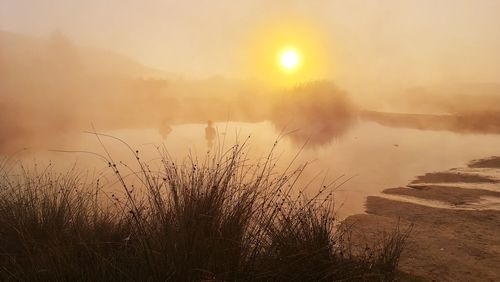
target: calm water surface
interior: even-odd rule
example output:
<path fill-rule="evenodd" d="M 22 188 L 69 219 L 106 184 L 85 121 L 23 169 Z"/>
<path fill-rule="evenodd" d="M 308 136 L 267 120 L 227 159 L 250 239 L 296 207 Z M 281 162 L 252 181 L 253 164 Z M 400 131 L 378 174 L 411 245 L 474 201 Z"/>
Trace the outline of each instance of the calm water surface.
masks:
<path fill-rule="evenodd" d="M 367 196 L 376 195 L 386 188 L 404 186 L 416 176 L 427 172 L 440 171 L 462 166 L 471 160 L 500 154 L 500 135 L 462 134 L 444 131 L 432 131 L 387 127 L 371 122 L 359 122 L 341 137 L 334 137 L 326 144 L 302 147 L 305 141 L 288 136 L 281 139 L 276 152 L 280 157 L 279 163 L 285 167 L 300 150 L 296 164 L 311 162 L 305 172 L 299 185 L 303 185 L 319 174 L 321 179 L 326 175 L 330 180 L 344 174 L 344 179 L 353 177 L 335 192 L 338 211 L 341 216 L 346 216 L 364 211 L 364 203 Z M 116 130 L 105 132 L 122 139 L 139 151 L 142 159 L 154 161 L 158 156 L 155 152 L 155 145 L 163 144 L 174 158 L 180 161 L 190 154 L 204 158 L 212 143 L 217 143 L 217 138 L 221 139 L 225 138 L 227 145 L 250 136 L 249 145 L 251 158 L 257 159 L 266 155 L 280 133 L 271 122 L 251 123 L 230 123 L 214 123 L 213 127 L 217 134 L 212 141 L 207 140 L 206 124 L 188 124 L 173 126 L 168 134 L 155 128 Z M 36 162 L 39 167 L 51 162 L 57 169 L 64 169 L 76 163 L 78 167 L 84 168 L 93 174 L 107 169 L 107 165 L 94 156 L 83 153 L 64 153 L 48 151 L 47 149 L 72 150 L 83 150 L 100 153 L 105 153 L 94 135 L 82 134 L 61 135 L 60 140 L 47 148 L 27 150 L 19 155 L 23 163 Z M 135 158 L 121 143 L 103 137 L 105 145 L 114 157 L 116 162 L 133 163 Z M 320 187 L 318 180 L 307 188 L 311 191 Z"/>

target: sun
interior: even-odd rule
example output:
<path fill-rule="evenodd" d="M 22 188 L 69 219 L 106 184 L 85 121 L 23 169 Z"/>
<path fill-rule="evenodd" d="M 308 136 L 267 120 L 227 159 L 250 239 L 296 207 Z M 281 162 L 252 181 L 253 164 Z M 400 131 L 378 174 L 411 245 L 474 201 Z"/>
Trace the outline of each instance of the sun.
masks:
<path fill-rule="evenodd" d="M 300 64 L 300 56 L 298 52 L 294 49 L 289 48 L 282 51 L 279 56 L 279 61 L 280 65 L 284 70 L 288 71 L 292 71 L 298 68 Z"/>

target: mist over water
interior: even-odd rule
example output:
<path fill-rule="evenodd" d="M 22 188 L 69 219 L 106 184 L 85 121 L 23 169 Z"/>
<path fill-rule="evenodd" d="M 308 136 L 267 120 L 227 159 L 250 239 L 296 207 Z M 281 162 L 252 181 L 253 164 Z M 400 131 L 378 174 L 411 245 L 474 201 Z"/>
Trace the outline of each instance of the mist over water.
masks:
<path fill-rule="evenodd" d="M 35 1 L 1 1 L 0 12 L 0 154 L 5 158 L 23 149 L 17 156 L 24 161 L 52 162 L 63 169 L 76 161 L 86 169 L 102 166 L 90 156 L 58 153 L 48 150 L 60 150 L 100 152 L 102 148 L 92 134 L 82 133 L 93 130 L 119 137 L 142 152 L 145 158 L 154 158 L 155 145 L 164 146 L 173 154 L 183 159 L 192 149 L 202 156 L 221 141 L 234 142 L 250 136 L 255 157 L 262 155 L 279 139 L 285 165 L 301 149 L 300 162 L 313 161 L 305 176 L 305 183 L 319 173 L 354 176 L 338 193 L 339 202 L 345 202 L 347 213 L 362 211 L 364 198 L 392 185 L 403 185 L 417 174 L 461 165 L 469 160 L 497 154 L 500 129 L 499 37 L 492 36 L 500 27 L 500 22 L 494 11 L 500 8 L 495 1 L 458 1 L 436 4 L 431 1 L 387 1 L 378 4 L 370 3 L 280 1 L 265 4 L 258 1 L 204 3 L 194 5 L 172 2 L 110 2 L 106 5 L 95 1 L 42 4 Z M 302 68 L 288 73 L 276 65 L 276 52 L 292 44 L 301 51 Z M 125 161 L 130 159 L 127 152 L 117 149 L 116 155 Z M 77 20 L 82 15 L 95 20 Z M 347 11 L 358 11 L 346 18 Z"/>

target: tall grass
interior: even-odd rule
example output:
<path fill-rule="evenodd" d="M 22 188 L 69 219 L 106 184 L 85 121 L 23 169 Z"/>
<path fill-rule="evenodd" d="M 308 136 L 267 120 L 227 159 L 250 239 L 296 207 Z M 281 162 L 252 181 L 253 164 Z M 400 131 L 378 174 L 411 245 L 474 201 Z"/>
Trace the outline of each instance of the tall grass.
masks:
<path fill-rule="evenodd" d="M 121 193 L 105 191 L 98 180 L 89 181 L 74 168 L 64 175 L 48 170 L 41 171 L 21 169 L 15 173 L 3 168 L 0 185 L 0 280 L 56 281 L 205 281 L 209 280 L 228 281 L 248 280 L 275 281 L 314 281 L 319 280 L 384 281 L 393 279 L 407 234 L 399 232 L 391 234 L 386 242 L 370 251 L 355 251 L 350 243 L 348 229 L 339 226 L 335 216 L 332 189 L 336 182 L 323 185 L 316 194 L 307 196 L 295 186 L 305 166 L 278 171 L 273 151 L 263 160 L 252 162 L 247 158 L 247 148 L 244 143 L 225 150 L 219 149 L 202 160 L 191 157 L 180 163 L 175 163 L 164 150 L 158 150 L 162 160 L 157 166 L 140 160 L 138 151 L 131 150 L 137 161 L 137 169 L 115 162 L 110 153 L 103 156 L 121 188 Z"/>

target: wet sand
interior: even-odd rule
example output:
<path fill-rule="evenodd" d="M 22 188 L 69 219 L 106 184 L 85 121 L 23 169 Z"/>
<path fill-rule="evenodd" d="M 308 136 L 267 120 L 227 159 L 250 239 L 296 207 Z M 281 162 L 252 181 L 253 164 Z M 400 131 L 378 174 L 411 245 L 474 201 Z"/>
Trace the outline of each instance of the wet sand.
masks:
<path fill-rule="evenodd" d="M 500 168 L 500 157 L 496 156 L 493 157 L 485 159 L 475 160 L 471 161 L 468 166 L 472 168 Z"/>
<path fill-rule="evenodd" d="M 413 197 L 430 200 L 440 201 L 445 202 L 458 207 L 472 203 L 476 203 L 480 202 L 482 197 L 500 197 L 500 192 L 477 189 L 469 189 L 456 187 L 452 187 L 433 185 L 425 185 L 421 186 L 416 186 L 409 188 L 404 187 L 387 189 L 382 193 L 393 195 L 399 195 Z"/>
<path fill-rule="evenodd" d="M 432 173 L 428 173 L 422 176 L 418 176 L 415 180 L 411 182 L 412 184 L 419 183 L 496 183 L 499 181 L 488 177 L 470 173 L 450 172 L 434 172 Z"/>
<path fill-rule="evenodd" d="M 347 223 L 354 223 L 354 236 L 361 240 L 375 240 L 377 232 L 383 231 L 390 232 L 398 224 L 403 229 L 413 225 L 409 240 L 409 246 L 403 253 L 400 264 L 400 270 L 426 281 L 500 281 L 500 211 L 500 191 L 484 190 L 476 187 L 486 183 L 497 183 L 498 179 L 492 176 L 486 181 L 470 170 L 472 162 L 468 168 L 463 169 L 466 173 L 458 173 L 454 170 L 441 173 L 433 173 L 417 178 L 418 185 L 411 184 L 405 187 L 387 189 L 379 196 L 368 197 L 366 204 L 366 213 L 348 217 Z M 480 167 L 487 168 L 496 164 L 491 162 L 482 162 Z M 460 184 L 460 187 L 442 186 L 435 183 Z M 472 188 L 467 188 L 466 184 L 471 184 Z M 412 201 L 407 199 L 417 199 L 420 201 Z M 477 178 L 477 182 L 470 181 Z M 415 280 L 411 278 L 403 280 Z M 443 203 L 438 205 L 433 203 Z"/>

